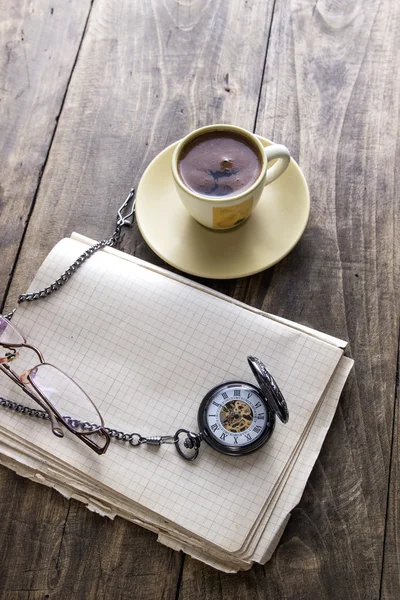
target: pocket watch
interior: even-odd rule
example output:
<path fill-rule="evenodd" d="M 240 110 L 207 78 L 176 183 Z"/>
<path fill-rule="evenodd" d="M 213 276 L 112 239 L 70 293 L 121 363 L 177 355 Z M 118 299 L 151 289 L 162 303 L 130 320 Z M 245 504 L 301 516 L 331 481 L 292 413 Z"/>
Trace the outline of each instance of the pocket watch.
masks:
<path fill-rule="evenodd" d="M 206 394 L 201 403 L 198 412 L 198 421 L 199 433 L 194 433 L 184 429 L 178 430 L 174 437 L 174 442 L 179 455 L 188 460 L 194 460 L 198 455 L 200 444 L 203 440 L 212 448 L 225 455 L 238 456 L 247 455 L 261 448 L 271 436 L 275 426 L 276 416 L 284 423 L 288 422 L 289 415 L 286 402 L 275 380 L 265 366 L 257 357 L 248 356 L 247 360 L 259 386 L 242 381 L 230 381 L 217 385 Z"/>

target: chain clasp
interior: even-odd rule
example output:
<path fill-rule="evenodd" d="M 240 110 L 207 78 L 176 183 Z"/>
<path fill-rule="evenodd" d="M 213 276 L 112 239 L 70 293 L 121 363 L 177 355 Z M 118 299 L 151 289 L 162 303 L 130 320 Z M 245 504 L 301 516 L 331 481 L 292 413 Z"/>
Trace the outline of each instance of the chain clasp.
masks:
<path fill-rule="evenodd" d="M 119 207 L 117 214 L 117 219 L 116 224 L 118 228 L 127 225 L 132 226 L 133 222 L 133 217 L 135 210 L 136 199 L 135 196 L 135 190 L 136 189 L 132 188 L 123 204 Z M 123 213 L 127 211 L 127 215 Z M 132 204 L 129 203 L 132 201 Z"/>

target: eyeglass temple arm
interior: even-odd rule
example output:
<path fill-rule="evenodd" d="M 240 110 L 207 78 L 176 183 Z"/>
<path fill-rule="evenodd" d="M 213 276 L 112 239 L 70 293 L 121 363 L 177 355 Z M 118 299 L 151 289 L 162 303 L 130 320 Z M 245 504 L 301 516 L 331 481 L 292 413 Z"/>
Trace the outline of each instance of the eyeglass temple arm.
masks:
<path fill-rule="evenodd" d="M 0 363 L 0 370 L 4 373 L 11 379 L 32 399 L 39 404 L 42 409 L 45 410 L 49 417 L 51 423 L 51 427 L 54 434 L 58 437 L 64 437 L 64 434 L 62 430 L 59 426 L 54 414 L 39 397 L 34 394 L 26 385 L 21 382 L 17 374 L 13 371 L 9 365 L 6 366 Z"/>
<path fill-rule="evenodd" d="M 22 347 L 24 348 L 28 348 L 34 351 L 37 355 L 42 365 L 45 361 L 44 358 L 41 352 L 35 347 L 31 345 L 26 343 L 20 344 L 7 344 L 1 343 L 0 346 L 9 349 L 13 349 Z"/>
<path fill-rule="evenodd" d="M 101 431 L 102 435 L 107 439 L 106 443 L 104 447 L 101 447 L 94 442 L 87 436 L 83 434 L 79 434 L 75 432 L 71 432 L 76 435 L 87 445 L 99 455 L 104 454 L 108 448 L 111 439 L 107 431 L 103 428 L 102 428 L 96 432 Z"/>

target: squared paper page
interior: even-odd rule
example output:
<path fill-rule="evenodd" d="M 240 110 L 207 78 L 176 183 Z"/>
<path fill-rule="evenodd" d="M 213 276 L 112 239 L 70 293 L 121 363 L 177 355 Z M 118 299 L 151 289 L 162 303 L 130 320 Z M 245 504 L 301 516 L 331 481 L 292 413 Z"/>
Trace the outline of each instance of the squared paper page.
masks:
<path fill-rule="evenodd" d="M 308 334 L 311 336 L 343 349 L 347 347 L 348 342 L 311 328 L 303 324 L 297 323 L 276 315 L 271 314 L 242 302 L 188 278 L 133 256 L 115 248 L 105 247 L 102 251 L 134 263 L 170 278 L 190 286 L 201 291 L 214 295 L 214 296 L 263 316 Z M 96 241 L 81 234 L 74 232 L 71 235 L 71 239 L 75 240 L 88 247 L 96 244 Z"/>
<path fill-rule="evenodd" d="M 293 450 L 341 355 L 341 350 L 239 307 L 104 253 L 96 253 L 60 292 L 36 304 L 22 305 L 14 318 L 31 343 L 39 346 L 49 361 L 60 366 L 82 386 L 97 404 L 108 426 L 149 435 L 173 433 L 180 426 L 195 430 L 198 405 L 207 391 L 218 383 L 232 379 L 252 380 L 246 361 L 247 354 L 257 354 L 270 368 L 288 401 L 291 418 L 287 426 L 278 424 L 268 444 L 256 454 L 240 458 L 222 456 L 203 445 L 200 459 L 195 463 L 187 463 L 178 457 L 171 447 L 131 449 L 114 443 L 104 457 L 99 457 L 74 439 L 57 439 L 40 423 L 17 421 L 14 415 L 1 418 L 8 427 L 112 488 L 192 532 L 228 550 L 240 548 L 252 523 L 257 517 Z M 42 287 L 59 275 L 79 254 L 81 244 L 64 239 L 52 252 L 31 287 Z M 13 383 L 5 380 L 8 396 L 26 400 Z"/>
<path fill-rule="evenodd" d="M 106 247 L 102 251 L 114 254 L 124 260 L 133 262 L 143 267 L 159 273 L 205 292 L 210 293 L 226 301 L 230 302 L 293 328 L 304 332 L 318 339 L 343 349 L 347 347 L 348 342 L 344 340 L 276 315 L 271 314 L 244 303 L 236 299 L 216 291 L 188 278 L 151 263 L 142 260 L 132 255 L 123 252 L 115 248 Z M 322 403 L 326 394 L 332 397 L 334 383 L 338 378 L 338 367 L 334 373 L 333 380 L 329 384 L 304 434 L 299 442 L 296 450 L 281 475 L 279 483 L 273 493 L 273 498 L 266 503 L 268 509 L 257 519 L 265 524 L 269 518 L 293 469 L 294 464 L 303 448 L 305 439 L 311 432 L 316 438 L 316 442 L 313 447 L 316 459 L 322 443 L 318 446 L 321 436 L 315 436 L 315 428 L 316 414 L 323 410 Z M 97 241 L 74 231 L 71 235 L 71 239 L 78 241 L 87 247 L 94 245 Z M 348 372 L 354 362 L 347 358 L 342 357 L 339 364 L 343 372 L 343 365 L 348 360 Z M 303 470 L 301 488 L 303 489 L 309 474 Z M 257 547 L 257 540 L 249 533 L 252 548 Z M 248 554 L 249 549 L 246 544 L 246 550 L 241 550 L 241 555 Z M 253 530 L 263 527 L 261 523 L 253 525 Z M 335 401 L 339 401 L 340 391 Z M 334 410 L 330 416 L 333 418 Z M 310 442 L 307 447 L 311 449 Z"/>

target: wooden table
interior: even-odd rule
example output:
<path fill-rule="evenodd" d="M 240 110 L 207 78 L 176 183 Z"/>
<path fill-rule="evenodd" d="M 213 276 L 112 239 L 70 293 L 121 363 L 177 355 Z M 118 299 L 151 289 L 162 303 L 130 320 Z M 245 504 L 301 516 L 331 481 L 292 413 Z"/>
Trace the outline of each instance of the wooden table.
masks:
<path fill-rule="evenodd" d="M 155 535 L 117 517 L 114 522 L 89 512 L 82 504 L 20 477 L 5 468 L 0 469 L 0 598 L 9 600 L 70 599 L 226 599 L 399 599 L 399 481 L 398 338 L 399 324 L 398 197 L 400 65 L 400 7 L 394 0 L 215 0 L 68 0 L 0 0 L 1 63 L 0 76 L 0 191 L 1 233 L 0 294 L 3 311 L 13 307 L 52 245 L 75 230 L 98 240 L 112 234 L 116 208 L 156 153 L 197 126 L 217 122 L 235 123 L 288 146 L 308 178 L 312 202 L 311 218 L 303 238 L 290 255 L 273 268 L 247 279 L 204 283 L 255 306 L 349 340 L 349 353 L 356 361 L 332 425 L 301 500 L 270 563 L 243 573 L 228 576 L 157 543 Z M 124 234 L 121 249 L 166 267 L 147 247 L 136 227 Z"/>

